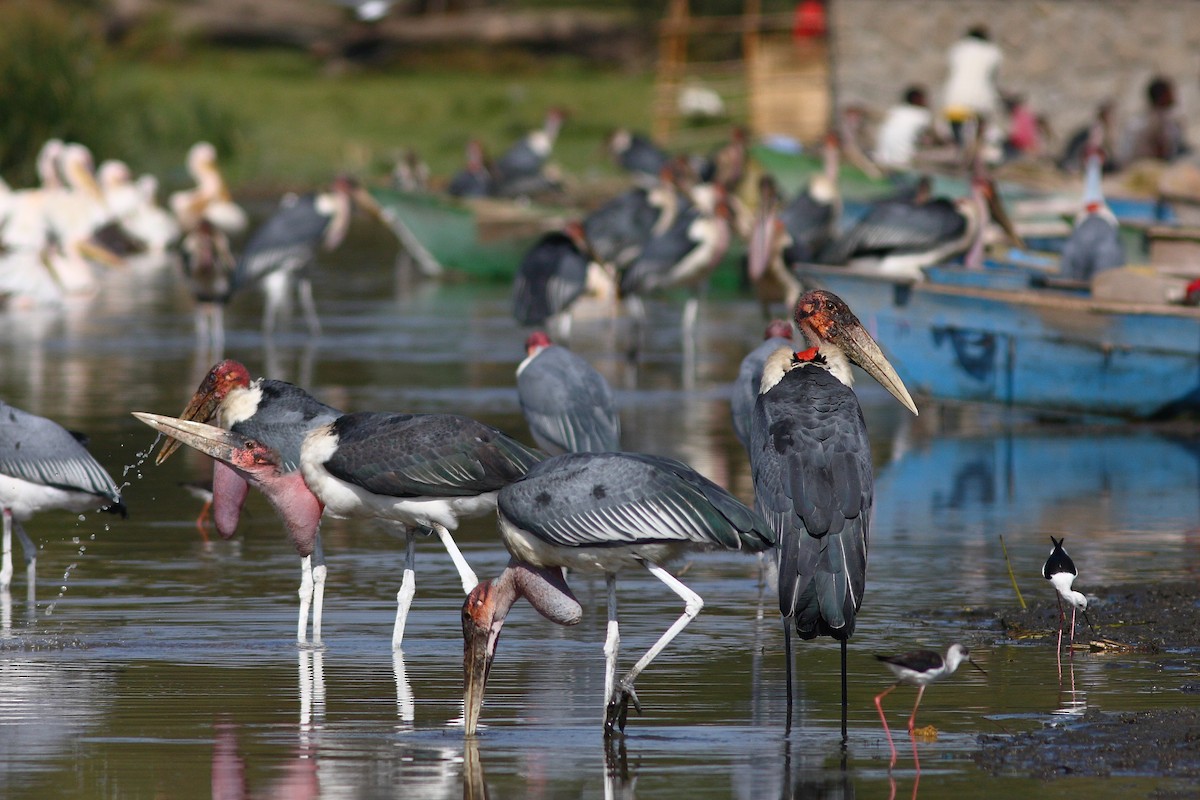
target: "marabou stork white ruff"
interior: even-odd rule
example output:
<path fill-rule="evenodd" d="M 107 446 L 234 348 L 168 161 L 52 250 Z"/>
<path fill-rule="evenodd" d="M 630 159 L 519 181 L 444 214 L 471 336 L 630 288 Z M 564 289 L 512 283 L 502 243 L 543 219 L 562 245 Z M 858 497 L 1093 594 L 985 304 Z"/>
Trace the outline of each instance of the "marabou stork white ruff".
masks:
<path fill-rule="evenodd" d="M 918 411 L 902 382 L 873 339 L 843 301 L 828 291 L 816 290 L 803 295 L 795 307 L 795 321 L 812 347 L 799 353 L 783 347 L 767 359 L 751 426 L 750 460 L 755 489 L 755 508 L 770 524 L 778 540 L 778 590 L 784 626 L 788 695 L 787 727 L 791 726 L 792 684 L 791 636 L 794 630 L 803 640 L 827 635 L 841 641 L 842 689 L 842 734 L 846 738 L 846 642 L 853 633 L 856 615 L 863 598 L 873 492 L 873 468 L 865 423 L 852 384 L 851 362 L 862 367 L 914 414 Z"/>
<path fill-rule="evenodd" d="M 557 567 L 605 574 L 608 600 L 608 628 L 606 640 L 605 735 L 610 736 L 625 727 L 629 703 L 640 709 L 634 686 L 637 677 L 700 611 L 704 600 L 661 566 L 689 551 L 705 548 L 761 552 L 774 544 L 774 534 L 762 519 L 729 493 L 681 463 L 668 458 L 628 453 L 581 453 L 555 456 L 532 468 L 525 477 L 501 490 L 497 502 L 502 537 L 514 560 L 497 581 L 483 581 L 471 592 L 463 606 L 464 662 L 464 714 L 467 736 L 474 735 L 499 634 L 507 612 L 519 596 L 524 596 L 546 617 L 565 625 L 578 618 L 578 608 Z M 616 679 L 619 638 L 616 601 L 617 572 L 630 567 L 646 568 L 685 601 L 684 612 L 620 680 Z M 526 569 L 516 577 L 511 572 Z"/>

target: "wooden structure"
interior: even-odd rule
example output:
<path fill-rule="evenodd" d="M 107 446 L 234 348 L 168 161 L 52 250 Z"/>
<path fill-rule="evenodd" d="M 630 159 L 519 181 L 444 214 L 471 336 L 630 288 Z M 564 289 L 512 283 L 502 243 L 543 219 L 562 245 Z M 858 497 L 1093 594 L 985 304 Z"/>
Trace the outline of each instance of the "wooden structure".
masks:
<path fill-rule="evenodd" d="M 761 11 L 761 0 L 746 0 L 743 14 L 736 16 L 692 16 L 689 0 L 670 0 L 667 13 L 659 28 L 659 53 L 653 135 L 657 141 L 685 148 L 701 146 L 728 139 L 729 125 L 744 125 L 753 137 L 780 136 L 807 143 L 815 142 L 830 128 L 831 106 L 829 51 L 825 38 L 798 38 L 793 34 L 795 16 L 792 12 L 766 14 Z M 690 92 L 716 93 L 723 110 L 715 114 L 690 113 L 680 102 Z"/>

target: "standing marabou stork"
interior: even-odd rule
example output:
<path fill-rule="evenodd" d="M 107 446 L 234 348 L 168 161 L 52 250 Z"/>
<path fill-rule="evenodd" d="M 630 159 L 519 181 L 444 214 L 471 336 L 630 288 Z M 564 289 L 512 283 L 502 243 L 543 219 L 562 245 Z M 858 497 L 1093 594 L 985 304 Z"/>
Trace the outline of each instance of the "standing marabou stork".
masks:
<path fill-rule="evenodd" d="M 637 180 L 651 183 L 656 181 L 670 160 L 670 155 L 644 134 L 631 131 L 625 128 L 619 128 L 611 133 L 606 140 L 607 150 L 618 166 L 634 175 Z"/>
<path fill-rule="evenodd" d="M 273 455 L 261 462 L 232 461 L 214 455 L 212 487 L 212 518 L 219 535 L 226 540 L 235 534 L 251 483 L 261 490 L 284 521 L 290 539 L 301 558 L 300 607 L 297 628 L 297 641 L 306 642 L 309 608 L 313 614 L 313 644 L 320 644 L 324 589 L 327 573 L 319 532 L 321 508 L 304 483 L 299 471 L 302 444 L 309 432 L 338 418 L 342 412 L 318 401 L 301 388 L 286 382 L 262 378 L 251 380 L 249 370 L 240 362 L 225 359 L 210 370 L 180 416 L 184 421 L 212 422 L 238 435 L 262 443 Z M 155 460 L 160 465 L 181 445 L 179 439 L 167 438 Z"/>
<path fill-rule="evenodd" d="M 584 359 L 564 347 L 554 345 L 543 331 L 535 331 L 526 341 L 527 356 L 517 368 L 517 388 L 521 408 L 534 439 L 540 448 L 552 455 L 568 452 L 612 452 L 620 449 L 620 420 L 612 390 L 602 375 Z"/>
<path fill-rule="evenodd" d="M 14 528 L 25 550 L 30 597 L 33 597 L 36 563 L 36 549 L 20 523 L 45 510 L 60 509 L 79 513 L 93 508 L 125 516 L 126 509 L 117 486 L 111 477 L 87 450 L 85 436 L 67 430 L 51 420 L 16 408 L 0 400 L 0 511 L 3 517 L 3 548 L 0 569 L 0 591 L 7 592 L 13 575 L 12 536 Z"/>
<path fill-rule="evenodd" d="M 393 649 L 400 649 L 407 613 L 415 592 L 415 536 L 418 528 L 432 529 L 439 537 L 457 568 L 465 593 L 479 582 L 451 537 L 461 519 L 485 515 L 495 508 L 497 491 L 522 476 L 543 456 L 484 423 L 456 415 L 359 412 L 344 415 L 309 432 L 301 448 L 299 478 L 289 478 L 289 485 L 304 485 L 325 513 L 341 519 L 373 519 L 393 529 L 403 529 L 407 535 L 406 562 L 393 634 Z M 139 419 L 189 445 L 240 468 L 258 458 L 279 462 L 278 454 L 270 457 L 271 449 L 251 439 L 210 426 L 154 415 L 138 414 Z M 277 469 L 268 469 L 262 479 L 275 481 Z M 320 514 L 308 523 L 315 528 Z"/>
<path fill-rule="evenodd" d="M 634 297 L 640 310 L 640 296 L 662 290 L 683 286 L 693 289 L 683 312 L 682 323 L 685 333 L 690 334 L 694 329 L 699 306 L 699 298 L 706 287 L 708 279 L 727 251 L 731 240 L 730 212 L 725 191 L 718 186 L 705 184 L 693 188 L 694 203 L 679 212 L 669 227 L 660 234 L 650 239 L 636 259 L 621 275 L 620 290 L 622 297 Z M 645 314 L 639 310 L 639 318 Z"/>
<path fill-rule="evenodd" d="M 761 518 L 720 487 L 679 462 L 668 458 L 628 453 L 563 454 L 540 463 L 523 478 L 501 490 L 497 505 L 501 535 L 514 560 L 497 581 L 483 581 L 470 593 L 463 607 L 464 661 L 464 714 L 467 736 L 474 735 L 504 616 L 519 596 L 524 596 L 544 615 L 565 625 L 578 618 L 578 606 L 556 568 L 604 573 L 608 598 L 608 627 L 606 641 L 605 736 L 624 729 L 630 700 L 640 710 L 634 684 L 637 677 L 703 607 L 703 600 L 661 565 L 697 549 L 723 549 L 759 552 L 774 545 L 774 534 Z M 685 602 L 685 611 L 620 680 L 616 679 L 619 636 L 616 601 L 617 572 L 628 567 L 645 567 Z M 523 572 L 524 584 L 511 574 L 525 565 L 547 572 Z"/>
<path fill-rule="evenodd" d="M 1063 278 L 1089 282 L 1098 272 L 1123 266 L 1125 262 L 1125 251 L 1121 240 L 1118 220 L 1105 201 L 1102 186 L 1103 155 L 1099 148 L 1089 148 L 1086 156 L 1085 183 L 1082 199 L 1082 207 L 1075 218 L 1073 230 L 1063 248 L 1060 264 L 1060 272 Z"/>
<path fill-rule="evenodd" d="M 852 384 L 851 362 L 866 370 L 915 415 L 918 411 L 902 382 L 869 334 L 841 299 L 825 290 L 807 292 L 796 305 L 795 321 L 812 347 L 799 353 L 783 347 L 767 359 L 752 422 L 750 454 L 756 509 L 771 525 L 778 539 L 778 584 L 787 658 L 788 728 L 791 722 L 792 690 L 791 636 L 793 629 L 803 640 L 827 635 L 841 641 L 842 693 L 842 734 L 845 741 L 847 704 L 846 649 L 863 596 L 873 493 L 873 468 L 865 423 Z"/>
<path fill-rule="evenodd" d="M 583 230 L 594 258 L 619 270 L 623 270 L 637 258 L 648 241 L 661 234 L 670 226 L 679 210 L 691 202 L 678 191 L 670 170 L 664 170 L 654 187 L 635 187 L 618 194 L 587 215 L 582 222 Z"/>
<path fill-rule="evenodd" d="M 755 404 L 759 395 L 763 370 L 768 357 L 781 348 L 792 346 L 793 328 L 787 320 L 777 319 L 770 322 L 766 328 L 763 342 L 743 358 L 737 376 L 730 389 L 730 406 L 732 423 L 735 434 L 745 449 L 749 449 L 751 428 Z"/>
<path fill-rule="evenodd" d="M 295 286 L 310 333 L 315 336 L 320 334 L 320 324 L 317 316 L 309 271 L 315 260 L 318 245 L 329 251 L 339 246 L 347 233 L 353 208 L 357 204 L 378 218 L 381 214 L 379 206 L 370 195 L 351 178 L 339 175 L 328 192 L 285 196 L 276 212 L 250 238 L 235 269 L 234 290 L 261 281 L 266 295 L 263 323 L 264 334 L 274 333 L 278 312 L 289 307 L 292 290 Z"/>
<path fill-rule="evenodd" d="M 577 222 L 569 222 L 562 230 L 545 233 L 524 255 L 514 278 L 512 297 L 514 318 L 522 325 L 530 326 L 555 325 L 561 338 L 569 338 L 572 320 L 570 307 L 584 295 L 615 296 L 614 282 L 609 272 L 595 260 L 582 226 Z"/>

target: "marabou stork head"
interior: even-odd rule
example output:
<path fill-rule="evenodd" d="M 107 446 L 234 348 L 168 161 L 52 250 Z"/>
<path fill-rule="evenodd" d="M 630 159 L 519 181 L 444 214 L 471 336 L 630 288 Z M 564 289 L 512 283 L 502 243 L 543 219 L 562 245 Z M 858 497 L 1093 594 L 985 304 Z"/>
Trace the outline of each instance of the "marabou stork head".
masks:
<path fill-rule="evenodd" d="M 809 342 L 833 362 L 838 352 L 870 374 L 907 408 L 915 415 L 918 411 L 907 389 L 874 340 L 843 300 L 833 293 L 823 290 L 813 290 L 802 296 L 795 306 L 795 322 Z"/>
<path fill-rule="evenodd" d="M 201 383 L 181 415 L 183 420 L 207 423 L 214 419 L 221 404 L 231 391 L 237 388 L 246 388 L 250 386 L 251 378 L 248 369 L 238 361 L 227 359 L 213 366 Z M 155 460 L 156 465 L 161 465 L 182 444 L 178 438 L 168 438 L 164 444 Z"/>

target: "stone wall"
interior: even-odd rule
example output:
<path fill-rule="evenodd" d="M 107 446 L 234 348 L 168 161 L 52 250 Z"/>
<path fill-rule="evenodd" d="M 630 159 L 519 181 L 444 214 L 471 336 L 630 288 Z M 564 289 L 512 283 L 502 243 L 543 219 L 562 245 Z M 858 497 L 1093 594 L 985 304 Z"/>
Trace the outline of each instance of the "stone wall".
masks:
<path fill-rule="evenodd" d="M 1037 112 L 1045 115 L 1060 140 L 1090 119 L 1095 108 L 1106 99 L 1115 100 L 1119 124 L 1144 106 L 1144 89 L 1151 75 L 1165 73 L 1176 81 L 1178 106 L 1188 119 L 1188 138 L 1193 147 L 1200 147 L 1200 3 L 1196 0 L 829 0 L 833 58 L 833 89 L 837 105 L 857 102 L 880 111 L 896 101 L 907 84 L 918 83 L 927 86 L 932 106 L 939 108 L 946 74 L 946 50 L 972 25 L 984 23 L 1006 56 L 997 79 L 1002 90 L 1024 95 Z"/>

